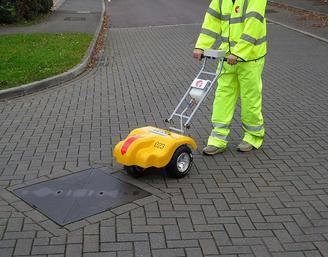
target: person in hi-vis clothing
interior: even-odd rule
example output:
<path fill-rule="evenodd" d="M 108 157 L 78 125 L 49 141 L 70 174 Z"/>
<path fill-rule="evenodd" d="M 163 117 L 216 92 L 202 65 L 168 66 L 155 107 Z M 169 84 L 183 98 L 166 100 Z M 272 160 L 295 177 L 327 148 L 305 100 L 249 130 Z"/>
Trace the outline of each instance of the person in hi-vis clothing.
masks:
<path fill-rule="evenodd" d="M 203 54 L 203 50 L 208 48 L 225 50 L 227 60 L 223 66 L 222 74 L 219 78 L 213 105 L 212 120 L 213 129 L 208 139 L 207 145 L 203 150 L 204 155 L 213 155 L 223 152 L 227 147 L 227 140 L 230 130 L 230 124 L 233 117 L 237 100 L 240 95 L 241 103 L 241 119 L 244 132 L 244 136 L 237 149 L 244 152 L 260 148 L 262 145 L 265 133 L 264 124 L 262 113 L 262 79 L 261 77 L 267 52 L 265 11 L 267 2 L 266 0 L 212 0 L 205 15 L 200 34 L 197 40 L 193 53 L 193 57 L 200 60 Z"/>

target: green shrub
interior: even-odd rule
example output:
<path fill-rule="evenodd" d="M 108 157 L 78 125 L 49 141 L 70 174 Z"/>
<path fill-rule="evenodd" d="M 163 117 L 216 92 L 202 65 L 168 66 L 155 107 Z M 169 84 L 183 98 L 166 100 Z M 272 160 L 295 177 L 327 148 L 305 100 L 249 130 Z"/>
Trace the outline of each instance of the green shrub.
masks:
<path fill-rule="evenodd" d="M 51 9 L 53 2 L 52 0 L 0 0 L 0 23 L 11 23 L 16 22 L 22 20 L 30 20 L 36 17 L 41 14 L 48 13 Z"/>
<path fill-rule="evenodd" d="M 16 21 L 17 19 L 17 15 L 16 0 L 0 0 L 0 23 L 11 23 Z"/>

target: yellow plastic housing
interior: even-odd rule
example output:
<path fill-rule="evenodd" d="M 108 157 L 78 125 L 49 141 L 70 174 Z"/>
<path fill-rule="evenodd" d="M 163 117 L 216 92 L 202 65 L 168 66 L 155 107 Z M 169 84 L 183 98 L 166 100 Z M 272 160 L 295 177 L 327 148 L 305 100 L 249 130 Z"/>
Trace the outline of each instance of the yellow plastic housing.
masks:
<path fill-rule="evenodd" d="M 182 135 L 165 130 L 150 126 L 146 127 L 138 128 L 130 132 L 128 136 L 117 144 L 114 149 L 113 154 L 117 162 L 126 166 L 131 166 L 135 165 L 144 168 L 154 167 L 159 168 L 165 167 L 170 161 L 176 149 L 182 145 L 187 145 L 195 150 L 197 146 L 196 142 L 190 137 Z"/>

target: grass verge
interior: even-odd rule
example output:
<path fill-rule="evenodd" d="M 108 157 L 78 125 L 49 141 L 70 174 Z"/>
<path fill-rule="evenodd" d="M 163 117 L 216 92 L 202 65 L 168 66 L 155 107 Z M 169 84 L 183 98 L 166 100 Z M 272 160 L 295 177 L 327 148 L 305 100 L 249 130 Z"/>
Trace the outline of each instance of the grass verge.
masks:
<path fill-rule="evenodd" d="M 8 35 L 0 36 L 0 90 L 13 87 L 46 78 L 65 72 L 81 62 L 91 42 L 93 35 L 81 33 L 66 33 L 56 34 L 37 33 L 33 34 L 28 34 Z"/>

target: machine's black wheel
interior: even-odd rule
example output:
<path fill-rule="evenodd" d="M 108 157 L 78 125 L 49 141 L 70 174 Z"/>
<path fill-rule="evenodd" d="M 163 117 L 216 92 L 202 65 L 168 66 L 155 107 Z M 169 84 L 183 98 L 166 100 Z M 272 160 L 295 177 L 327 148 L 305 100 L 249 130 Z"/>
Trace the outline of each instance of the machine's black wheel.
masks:
<path fill-rule="evenodd" d="M 190 148 L 186 145 L 183 145 L 176 149 L 176 150 L 172 157 L 171 161 L 169 163 L 166 167 L 167 174 L 172 177 L 177 178 L 181 178 L 183 177 L 190 171 L 193 159 L 192 152 Z"/>
<path fill-rule="evenodd" d="M 133 165 L 135 166 L 124 166 L 125 171 L 131 176 L 135 178 L 139 178 L 139 177 L 143 176 L 145 169 L 141 167 L 137 166 Z"/>

